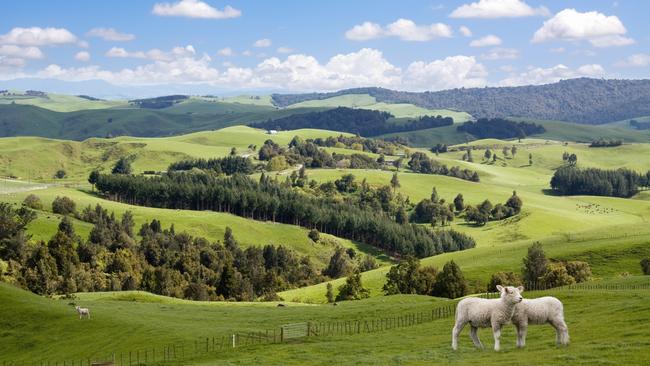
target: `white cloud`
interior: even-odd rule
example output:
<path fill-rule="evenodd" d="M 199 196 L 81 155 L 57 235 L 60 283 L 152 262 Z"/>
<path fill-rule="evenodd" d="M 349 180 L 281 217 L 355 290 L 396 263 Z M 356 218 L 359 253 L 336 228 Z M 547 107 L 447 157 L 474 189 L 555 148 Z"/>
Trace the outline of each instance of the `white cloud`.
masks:
<path fill-rule="evenodd" d="M 284 54 L 292 53 L 296 51 L 295 50 L 291 48 L 287 47 L 280 47 L 278 48 L 277 48 L 276 52 Z"/>
<path fill-rule="evenodd" d="M 86 62 L 90 60 L 91 57 L 89 53 L 85 51 L 81 51 L 77 53 L 76 53 L 74 57 L 77 60 L 82 62 Z"/>
<path fill-rule="evenodd" d="M 26 63 L 24 59 L 4 56 L 0 56 L 0 72 L 4 75 L 2 75 L 1 79 L 9 79 L 22 76 L 16 73 L 17 70 L 25 66 Z"/>
<path fill-rule="evenodd" d="M 263 48 L 269 47 L 272 45 L 272 41 L 270 39 L 264 38 L 265 39 L 260 39 L 254 42 L 253 45 L 254 47 Z"/>
<path fill-rule="evenodd" d="M 252 54 L 253 53 L 249 50 L 246 50 L 242 52 L 242 55 L 245 56 L 251 56 Z"/>
<path fill-rule="evenodd" d="M 488 73 L 483 65 L 477 62 L 473 56 L 459 56 L 448 57 L 442 60 L 436 60 L 428 63 L 420 61 L 411 63 L 408 68 L 405 77 L 405 83 L 411 90 L 436 90 L 463 87 L 480 87 L 487 84 L 486 78 Z"/>
<path fill-rule="evenodd" d="M 121 33 L 113 28 L 103 28 L 94 28 L 85 34 L 90 37 L 98 37 L 110 41 L 130 41 L 136 38 L 133 34 Z"/>
<path fill-rule="evenodd" d="M 634 54 L 628 57 L 623 60 L 618 61 L 615 65 L 618 67 L 644 67 L 650 65 L 650 54 L 644 54 L 640 53 L 638 54 Z"/>
<path fill-rule="evenodd" d="M 171 51 L 167 52 L 157 49 L 153 49 L 146 51 L 128 51 L 123 48 L 113 47 L 104 54 L 108 57 L 121 58 L 128 58 L 147 59 L 157 61 L 170 61 L 181 58 L 191 57 L 195 55 L 196 52 L 192 44 L 184 47 L 174 47 Z"/>
<path fill-rule="evenodd" d="M 550 19 L 544 22 L 543 26 L 536 31 L 532 39 L 532 43 L 538 43 L 555 40 L 576 41 L 587 41 L 596 47 L 604 47 L 628 45 L 634 43 L 633 39 L 624 36 L 627 31 L 623 24 L 617 16 L 607 16 L 599 12 L 593 11 L 581 13 L 573 9 L 565 9 L 556 14 Z"/>
<path fill-rule="evenodd" d="M 222 10 L 217 9 L 202 1 L 196 0 L 182 0 L 173 4 L 169 3 L 156 3 L 152 11 L 153 14 L 161 16 L 173 16 L 208 19 L 222 19 L 235 18 L 241 16 L 241 11 L 230 6 L 227 6 Z"/>
<path fill-rule="evenodd" d="M 542 6 L 534 8 L 520 0 L 481 0 L 469 4 L 465 4 L 455 9 L 450 15 L 451 18 L 498 18 L 507 17 L 511 18 L 533 16 L 546 16 L 550 15 L 548 9 Z"/>
<path fill-rule="evenodd" d="M 466 37 L 470 37 L 472 36 L 472 32 L 471 31 L 468 27 L 464 26 L 461 26 L 459 29 L 460 33 L 464 36 Z"/>
<path fill-rule="evenodd" d="M 383 30 L 379 24 L 369 22 L 365 22 L 359 25 L 356 25 L 345 33 L 346 38 L 351 40 L 358 41 L 363 41 L 378 38 L 383 36 Z"/>
<path fill-rule="evenodd" d="M 502 44 L 502 40 L 498 37 L 494 35 L 488 35 L 481 38 L 471 41 L 470 44 L 471 47 L 482 47 L 497 46 Z"/>
<path fill-rule="evenodd" d="M 346 32 L 346 38 L 351 40 L 360 41 L 384 37 L 397 37 L 405 41 L 427 41 L 438 38 L 447 38 L 452 36 L 453 32 L 450 26 L 442 23 L 436 23 L 428 25 L 418 25 L 411 20 L 401 18 L 383 28 L 376 23 L 364 22 L 363 24 L 355 26 Z"/>
<path fill-rule="evenodd" d="M 483 54 L 482 53 L 481 58 L 487 60 L 515 59 L 519 57 L 519 52 L 517 49 L 507 48 L 494 48 Z"/>
<path fill-rule="evenodd" d="M 505 86 L 512 86 L 536 84 L 545 84 L 557 82 L 561 80 L 579 77 L 599 77 L 604 76 L 605 72 L 604 68 L 600 65 L 596 64 L 588 64 L 580 66 L 576 69 L 572 69 L 562 64 L 557 65 L 549 68 L 531 67 L 525 72 L 515 75 L 511 75 L 507 78 L 500 81 L 500 85 Z"/>
<path fill-rule="evenodd" d="M 74 43 L 77 41 L 77 37 L 66 29 L 62 28 L 42 28 L 38 27 L 24 28 L 17 27 L 12 29 L 9 33 L 0 36 L 0 44 L 9 44 L 27 46 L 41 46 L 60 45 Z"/>
<path fill-rule="evenodd" d="M 234 51 L 229 47 L 225 47 L 227 48 L 223 48 L 217 51 L 217 54 L 221 56 L 229 57 L 234 55 Z"/>
<path fill-rule="evenodd" d="M 14 45 L 0 45 L 0 55 L 5 56 L 26 59 L 40 59 L 44 57 L 44 55 L 40 49 L 36 47 L 30 46 L 26 47 L 22 47 Z"/>

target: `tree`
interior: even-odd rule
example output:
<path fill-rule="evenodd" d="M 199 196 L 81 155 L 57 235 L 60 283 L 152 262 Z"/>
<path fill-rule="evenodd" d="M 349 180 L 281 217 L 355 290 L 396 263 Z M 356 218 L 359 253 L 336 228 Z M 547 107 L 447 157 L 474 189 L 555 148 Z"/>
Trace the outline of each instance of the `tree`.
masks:
<path fill-rule="evenodd" d="M 26 207 L 28 207 L 35 210 L 39 210 L 43 209 L 43 204 L 39 197 L 33 194 L 29 194 L 29 195 L 25 197 L 22 204 Z"/>
<path fill-rule="evenodd" d="M 58 179 L 62 179 L 65 178 L 66 174 L 66 171 L 62 169 L 58 169 L 54 176 L 54 177 Z"/>
<path fill-rule="evenodd" d="M 570 154 L 567 160 L 569 164 L 569 165 L 573 166 L 577 165 L 577 163 L 578 159 L 576 154 Z"/>
<path fill-rule="evenodd" d="M 433 290 L 433 296 L 444 297 L 452 299 L 464 296 L 468 293 L 468 289 L 466 281 L 462 272 L 456 263 L 452 260 L 444 265 L 442 272 L 437 276 Z"/>
<path fill-rule="evenodd" d="M 574 278 L 569 274 L 565 266 L 561 263 L 553 263 L 548 265 L 546 269 L 546 273 L 542 276 L 540 281 L 546 288 L 550 288 L 564 286 L 572 284 L 576 282 Z"/>
<path fill-rule="evenodd" d="M 533 157 L 532 153 L 529 153 L 529 166 L 532 166 L 533 164 Z"/>
<path fill-rule="evenodd" d="M 497 154 L 495 152 L 492 156 L 492 159 L 493 163 L 497 163 L 496 162 L 498 158 Z"/>
<path fill-rule="evenodd" d="M 267 170 L 272 171 L 280 171 L 288 168 L 289 164 L 288 166 L 285 156 L 279 155 L 271 158 L 267 166 Z"/>
<path fill-rule="evenodd" d="M 333 293 L 333 287 L 331 283 L 327 283 L 326 288 L 326 298 L 328 303 L 332 303 L 335 301 L 335 297 Z"/>
<path fill-rule="evenodd" d="M 645 258 L 641 260 L 640 264 L 642 268 L 642 271 L 644 275 L 650 275 L 650 258 Z"/>
<path fill-rule="evenodd" d="M 408 216 L 404 207 L 405 206 L 400 206 L 397 211 L 395 217 L 395 221 L 399 224 L 403 225 L 408 224 Z"/>
<path fill-rule="evenodd" d="M 497 285 L 508 286 L 518 286 L 522 285 L 522 281 L 520 277 L 516 273 L 512 272 L 497 272 L 492 275 L 488 283 L 486 290 L 488 292 L 494 292 Z"/>
<path fill-rule="evenodd" d="M 535 242 L 532 246 L 528 248 L 527 256 L 523 260 L 523 279 L 528 286 L 537 284 L 547 272 L 548 261 L 544 251 L 540 242 Z"/>
<path fill-rule="evenodd" d="M 514 159 L 518 150 L 516 146 L 514 144 L 511 149 L 511 154 Z"/>
<path fill-rule="evenodd" d="M 507 158 L 509 153 L 510 153 L 510 149 L 508 147 L 504 146 L 502 150 L 502 151 L 504 158 Z"/>
<path fill-rule="evenodd" d="M 92 186 L 93 191 L 95 189 L 95 185 L 97 182 L 100 176 L 100 172 L 96 170 L 93 170 L 89 175 L 88 181 Z"/>
<path fill-rule="evenodd" d="M 400 181 L 399 183 L 398 172 L 394 173 L 391 179 L 390 183 L 393 190 L 395 192 L 397 188 L 400 188 L 401 186 Z"/>
<path fill-rule="evenodd" d="M 574 278 L 577 283 L 588 281 L 592 275 L 591 269 L 589 263 L 582 261 L 568 261 L 565 265 L 567 272 L 570 276 Z"/>
<path fill-rule="evenodd" d="M 237 155 L 237 151 L 236 147 L 232 147 L 230 152 L 230 156 L 235 156 Z"/>
<path fill-rule="evenodd" d="M 420 262 L 416 257 L 408 256 L 402 260 L 396 265 L 391 267 L 391 268 L 386 276 L 386 282 L 382 289 L 386 295 L 403 294 L 416 294 L 418 287 L 418 271 L 420 266 Z"/>
<path fill-rule="evenodd" d="M 123 157 L 122 156 L 116 163 L 112 169 L 112 174 L 118 174 L 129 175 L 132 173 L 131 158 Z"/>
<path fill-rule="evenodd" d="M 460 192 L 454 199 L 453 203 L 456 211 L 459 212 L 463 211 L 465 207 L 463 195 Z"/>
<path fill-rule="evenodd" d="M 52 201 L 52 212 L 57 214 L 66 215 L 72 214 L 76 212 L 76 203 L 71 199 L 65 196 L 62 197 L 58 196 Z"/>
<path fill-rule="evenodd" d="M 347 251 L 343 247 L 338 247 L 330 258 L 330 260 L 327 267 L 322 271 L 323 275 L 329 276 L 331 278 L 338 278 L 349 274 L 354 271 L 355 267 Z"/>
<path fill-rule="evenodd" d="M 336 301 L 354 300 L 358 300 L 366 298 L 370 296 L 369 290 L 363 286 L 361 278 L 361 273 L 357 270 L 348 276 L 345 284 L 339 287 L 339 292 L 336 297 Z"/>
<path fill-rule="evenodd" d="M 430 199 L 432 203 L 437 203 L 439 199 L 439 195 L 438 195 L 436 187 L 435 186 L 432 188 L 432 192 L 430 198 Z"/>
<path fill-rule="evenodd" d="M 484 154 L 484 158 L 489 161 L 491 159 L 492 155 L 492 153 L 490 149 L 488 149 L 490 148 L 486 149 Z"/>
<path fill-rule="evenodd" d="M 317 243 L 318 242 L 320 238 L 320 234 L 318 230 L 316 229 L 311 229 L 308 234 L 308 237 L 315 243 Z"/>
<path fill-rule="evenodd" d="M 512 209 L 514 214 L 519 214 L 522 208 L 523 204 L 522 200 L 518 197 L 516 191 L 513 191 L 513 192 L 512 196 L 508 199 L 505 205 L 505 206 L 510 208 Z"/>
<path fill-rule="evenodd" d="M 473 223 L 478 226 L 482 226 L 486 224 L 489 220 L 489 213 L 484 212 L 473 206 L 468 206 L 465 211 L 465 222 Z"/>

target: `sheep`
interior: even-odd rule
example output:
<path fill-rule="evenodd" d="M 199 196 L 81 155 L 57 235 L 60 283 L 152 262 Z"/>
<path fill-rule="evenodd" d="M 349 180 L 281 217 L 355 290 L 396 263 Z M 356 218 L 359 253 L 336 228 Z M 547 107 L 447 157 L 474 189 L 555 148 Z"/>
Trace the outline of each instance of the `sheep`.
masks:
<path fill-rule="evenodd" d="M 522 349 L 525 345 L 528 324 L 541 324 L 548 323 L 556 329 L 556 344 L 566 346 L 569 342 L 569 337 L 568 328 L 564 320 L 563 303 L 555 297 L 544 297 L 524 300 L 515 306 L 515 310 L 512 318 L 512 322 L 515 326 L 517 334 L 517 347 Z"/>
<path fill-rule="evenodd" d="M 83 319 L 81 318 L 85 316 L 89 319 L 90 319 L 90 312 L 88 308 L 82 308 L 79 306 L 75 306 L 75 308 L 77 312 L 79 315 L 79 319 Z"/>
<path fill-rule="evenodd" d="M 471 327 L 470 335 L 476 348 L 484 349 L 478 337 L 478 328 L 492 327 L 495 342 L 494 350 L 499 352 L 500 346 L 500 338 L 502 326 L 510 322 L 516 304 L 520 303 L 523 299 L 520 293 L 524 291 L 523 287 L 513 287 L 511 286 L 503 287 L 499 285 L 497 287 L 500 293 L 500 299 L 467 298 L 460 301 L 457 306 L 456 313 L 455 325 L 452 331 L 452 349 L 457 351 L 458 345 L 458 337 L 465 325 L 469 322 Z"/>

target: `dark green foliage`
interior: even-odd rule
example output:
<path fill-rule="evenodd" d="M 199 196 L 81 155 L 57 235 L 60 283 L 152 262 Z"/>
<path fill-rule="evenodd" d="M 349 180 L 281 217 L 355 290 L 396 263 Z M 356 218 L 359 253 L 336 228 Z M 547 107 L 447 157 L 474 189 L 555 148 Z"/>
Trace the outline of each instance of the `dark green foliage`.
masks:
<path fill-rule="evenodd" d="M 644 275 L 650 275 L 650 258 L 645 258 L 641 260 L 640 264 Z"/>
<path fill-rule="evenodd" d="M 521 198 L 518 197 L 516 191 L 513 191 L 513 192 L 512 196 L 508 199 L 505 205 L 507 207 L 511 209 L 514 215 L 515 214 L 519 214 L 523 206 L 523 202 L 522 202 Z"/>
<path fill-rule="evenodd" d="M 430 174 L 445 175 L 475 182 L 479 182 L 479 177 L 477 173 L 467 169 L 461 169 L 457 166 L 453 167 L 450 170 L 447 166 L 429 158 L 426 154 L 419 152 L 415 152 L 408 163 L 408 167 L 416 173 Z"/>
<path fill-rule="evenodd" d="M 434 227 L 438 225 L 444 226 L 453 220 L 454 216 L 453 212 L 444 201 L 434 201 L 427 199 L 422 199 L 416 206 L 411 217 L 411 222 L 425 223 L 429 223 Z"/>
<path fill-rule="evenodd" d="M 491 220 L 499 221 L 511 217 L 520 213 L 523 206 L 522 200 L 517 196 L 516 191 L 513 191 L 513 195 L 509 198 L 505 204 L 498 203 L 497 205 L 493 206 L 491 202 L 487 200 L 475 207 L 467 206 L 465 210 L 465 221 L 478 226 L 482 226 Z"/>
<path fill-rule="evenodd" d="M 561 263 L 553 263 L 548 265 L 544 274 L 540 279 L 541 284 L 547 288 L 559 287 L 572 284 L 576 282 L 574 278 L 569 274 L 566 267 Z"/>
<path fill-rule="evenodd" d="M 382 289 L 386 295 L 403 294 L 415 294 L 430 295 L 435 281 L 437 272 L 434 267 L 420 267 L 420 262 L 417 258 L 409 256 L 403 259 L 396 265 L 391 268 L 386 276 L 386 282 Z"/>
<path fill-rule="evenodd" d="M 115 164 L 112 169 L 111 173 L 114 174 L 119 174 L 128 175 L 132 173 L 132 165 L 131 167 L 132 158 L 128 157 L 121 157 Z"/>
<path fill-rule="evenodd" d="M 370 271 L 379 267 L 376 260 L 373 256 L 366 254 L 361 257 L 357 257 L 359 258 L 358 269 L 362 272 Z"/>
<path fill-rule="evenodd" d="M 619 139 L 613 139 L 599 138 L 601 139 L 593 140 L 589 146 L 590 147 L 615 147 L 623 145 L 623 141 Z"/>
<path fill-rule="evenodd" d="M 546 131 L 544 127 L 534 123 L 520 122 L 516 122 L 500 118 L 488 119 L 482 118 L 474 122 L 467 122 L 457 127 L 458 131 L 470 134 L 479 139 L 492 138 L 504 139 L 515 138 L 521 138 L 532 135 L 544 133 Z"/>
<path fill-rule="evenodd" d="M 327 283 L 326 288 L 326 298 L 328 303 L 332 303 L 335 301 L 335 297 L 333 291 L 333 287 L 331 283 Z"/>
<path fill-rule="evenodd" d="M 433 296 L 442 297 L 453 299 L 467 295 L 468 289 L 466 281 L 462 272 L 456 263 L 452 260 L 444 265 L 442 272 L 437 275 L 432 294 Z"/>
<path fill-rule="evenodd" d="M 228 175 L 239 173 L 244 174 L 251 174 L 254 170 L 254 166 L 250 158 L 247 158 L 239 156 L 231 156 L 209 159 L 193 159 L 185 160 L 173 163 L 168 167 L 168 171 L 179 171 L 190 170 L 195 168 L 203 170 L 211 170 Z"/>
<path fill-rule="evenodd" d="M 25 235 L 25 227 L 37 217 L 35 212 L 23 206 L 15 210 L 9 203 L 0 202 L 0 259 L 5 259 L 20 260 L 25 256 L 27 243 L 29 237 Z"/>
<path fill-rule="evenodd" d="M 94 170 L 89 174 L 88 181 L 93 187 L 94 189 L 94 186 L 97 182 L 99 178 L 100 172 L 96 170 Z"/>
<path fill-rule="evenodd" d="M 542 247 L 541 243 L 537 242 L 528 248 L 527 256 L 523 260 L 523 268 L 522 272 L 525 283 L 538 283 L 546 273 L 548 264 L 548 260 Z"/>
<path fill-rule="evenodd" d="M 581 169 L 571 166 L 565 166 L 556 170 L 551 180 L 550 184 L 552 189 L 563 195 L 585 195 L 608 196 L 628 198 L 638 193 L 638 186 L 647 184 L 645 176 L 641 176 L 636 172 L 628 169 L 608 170 L 604 170 L 596 168 Z"/>
<path fill-rule="evenodd" d="M 575 279 L 575 282 L 579 283 L 587 281 L 591 279 L 592 274 L 591 269 L 589 263 L 581 261 L 569 261 L 565 263 L 565 267 L 569 275 Z"/>
<path fill-rule="evenodd" d="M 170 96 L 165 96 L 143 99 L 131 100 L 128 102 L 141 108 L 156 109 L 160 109 L 169 107 L 177 103 L 179 103 L 189 98 L 188 96 L 184 95 L 168 95 Z"/>
<path fill-rule="evenodd" d="M 360 272 L 358 270 L 348 276 L 345 284 L 339 287 L 339 292 L 336 297 L 336 301 L 354 300 L 358 300 L 366 298 L 370 296 L 368 289 L 363 287 L 361 276 Z"/>
<path fill-rule="evenodd" d="M 342 145 L 346 148 L 351 149 L 355 147 L 361 146 L 363 151 L 365 151 L 379 154 L 383 153 L 387 155 L 394 155 L 395 150 L 399 148 L 400 142 L 392 142 L 383 140 L 366 138 L 359 136 L 347 136 L 339 135 L 338 137 L 330 136 L 324 139 L 322 138 L 317 138 L 313 140 L 307 140 L 307 142 L 312 142 L 317 145 L 323 147 L 339 147 Z"/>
<path fill-rule="evenodd" d="M 312 241 L 316 243 L 317 242 L 320 240 L 320 234 L 317 229 L 311 229 L 308 234 L 308 236 Z"/>
<path fill-rule="evenodd" d="M 416 120 L 410 120 L 402 124 L 396 124 L 389 121 L 393 117 L 390 113 L 371 110 L 340 107 L 324 111 L 298 114 L 254 124 L 254 127 L 267 129 L 290 130 L 305 128 L 313 128 L 347 132 L 365 136 L 376 136 L 389 133 L 402 132 L 453 125 L 453 119 L 449 117 L 422 116 Z"/>
<path fill-rule="evenodd" d="M 464 200 L 463 195 L 459 193 L 454 199 L 454 206 L 456 210 L 456 211 L 460 212 L 464 210 L 465 208 Z"/>
<path fill-rule="evenodd" d="M 43 209 L 43 204 L 39 197 L 33 194 L 29 194 L 29 195 L 25 197 L 22 204 L 27 207 L 35 210 L 39 210 Z"/>
<path fill-rule="evenodd" d="M 522 285 L 522 281 L 520 277 L 516 273 L 512 272 L 498 272 L 493 274 L 488 282 L 486 290 L 488 292 L 493 292 L 497 291 L 496 288 L 497 285 L 508 286 L 518 286 Z"/>
<path fill-rule="evenodd" d="M 636 120 L 633 119 L 629 121 L 629 125 L 634 128 L 638 130 L 645 130 L 650 129 L 650 122 L 640 122 Z"/>
<path fill-rule="evenodd" d="M 322 271 L 323 275 L 327 276 L 334 279 L 348 275 L 354 271 L 356 267 L 354 262 L 347 251 L 343 247 L 338 247 L 330 258 L 330 260 L 327 267 Z"/>
<path fill-rule="evenodd" d="M 66 171 L 62 169 L 59 169 L 54 175 L 55 178 L 58 179 L 62 179 L 66 177 Z"/>
<path fill-rule="evenodd" d="M 411 103 L 422 107 L 435 109 L 448 108 L 467 112 L 471 114 L 493 117 L 506 117 L 513 116 L 535 118 L 550 120 L 575 121 L 583 123 L 594 124 L 622 120 L 650 114 L 650 104 L 647 99 L 650 92 L 650 80 L 613 80 L 577 78 L 544 85 L 512 87 L 459 88 L 434 92 L 405 92 L 373 87 L 351 89 L 330 93 L 290 94 L 286 95 L 272 94 L 273 102 L 282 107 L 302 101 L 323 99 L 346 94 L 368 94 L 376 98 L 378 102 L 397 103 Z"/>
<path fill-rule="evenodd" d="M 71 199 L 65 196 L 62 197 L 58 196 L 52 201 L 52 212 L 58 214 L 65 215 L 74 214 L 76 211 L 76 203 Z"/>

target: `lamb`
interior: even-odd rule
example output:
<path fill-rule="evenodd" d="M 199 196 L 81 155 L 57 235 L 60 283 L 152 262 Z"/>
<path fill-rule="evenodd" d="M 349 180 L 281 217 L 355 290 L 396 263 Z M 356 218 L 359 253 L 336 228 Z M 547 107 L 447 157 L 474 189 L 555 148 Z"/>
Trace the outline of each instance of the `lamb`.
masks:
<path fill-rule="evenodd" d="M 478 328 L 492 327 L 495 342 L 494 350 L 499 352 L 500 346 L 500 339 L 501 329 L 505 324 L 510 323 L 516 304 L 520 303 L 523 299 L 520 293 L 524 290 L 521 286 L 516 288 L 511 286 L 503 287 L 499 285 L 497 287 L 500 293 L 500 299 L 467 298 L 460 301 L 457 306 L 456 313 L 455 325 L 452 332 L 452 349 L 457 351 L 458 345 L 458 337 L 465 325 L 469 322 L 471 327 L 470 335 L 476 348 L 484 349 L 478 337 Z"/>
<path fill-rule="evenodd" d="M 561 301 L 554 297 L 547 296 L 547 297 L 525 300 L 515 306 L 515 310 L 512 318 L 512 322 L 515 326 L 517 333 L 517 347 L 522 348 L 525 346 L 527 328 L 529 324 L 541 324 L 548 323 L 556 329 L 556 344 L 566 346 L 569 342 L 569 337 L 568 328 L 564 320 L 563 305 Z"/>
<path fill-rule="evenodd" d="M 81 319 L 85 316 L 89 319 L 90 319 L 90 312 L 88 308 L 82 308 L 79 306 L 75 306 L 76 311 L 78 312 L 80 320 Z"/>

